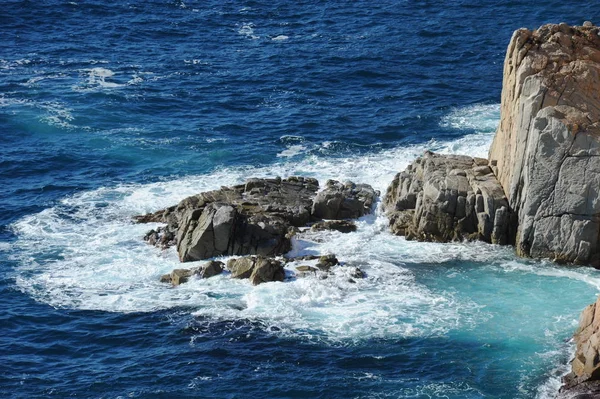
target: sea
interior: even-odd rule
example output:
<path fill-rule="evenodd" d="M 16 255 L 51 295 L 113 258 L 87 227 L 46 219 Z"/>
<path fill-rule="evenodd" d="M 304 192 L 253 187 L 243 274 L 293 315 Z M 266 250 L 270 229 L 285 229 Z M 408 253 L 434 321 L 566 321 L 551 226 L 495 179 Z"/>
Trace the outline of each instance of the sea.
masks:
<path fill-rule="evenodd" d="M 516 258 L 512 248 L 476 242 L 422 243 L 391 235 L 379 201 L 372 214 L 359 219 L 356 233 L 321 232 L 298 236 L 289 256 L 334 253 L 342 264 L 326 279 L 297 277 L 288 265 L 286 281 L 252 286 L 247 280 L 232 280 L 227 274 L 174 287 L 158 282 L 161 275 L 182 266 L 174 249 L 162 250 L 142 242 L 145 232 L 156 225 L 133 224 L 132 216 L 168 207 L 195 193 L 241 183 L 251 177 L 302 176 L 370 184 L 383 194 L 394 176 L 425 151 L 486 157 L 500 118 L 503 58 L 514 29 L 536 28 L 545 23 L 600 22 L 600 5 L 591 1 L 459 0 L 299 1 L 129 0 L 3 0 L 0 15 L 0 398 L 553 398 L 575 349 L 571 340 L 581 311 L 600 293 L 600 273 L 592 268 L 560 266 L 549 261 Z M 367 276 L 353 282 L 347 277 L 355 266 Z"/>

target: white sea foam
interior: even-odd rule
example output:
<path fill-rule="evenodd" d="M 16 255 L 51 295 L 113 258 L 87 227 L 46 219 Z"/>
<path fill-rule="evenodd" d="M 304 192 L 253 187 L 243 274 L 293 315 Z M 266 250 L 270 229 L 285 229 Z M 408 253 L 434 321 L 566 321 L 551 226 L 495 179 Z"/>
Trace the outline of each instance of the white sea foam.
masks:
<path fill-rule="evenodd" d="M 500 104 L 478 104 L 461 108 L 456 108 L 442 119 L 441 125 L 458 129 L 468 129 L 480 132 L 492 132 L 497 128 L 500 117 Z"/>
<path fill-rule="evenodd" d="M 72 113 L 72 110 L 60 102 L 53 101 L 51 102 L 38 102 L 27 99 L 7 97 L 6 95 L 0 93 L 0 107 L 5 107 L 9 108 L 14 107 L 20 108 L 22 107 L 34 109 L 42 111 L 38 116 L 38 120 L 49 125 L 69 129 L 76 127 L 72 123 L 75 119 Z M 87 127 L 78 127 L 80 128 L 87 129 Z"/>
<path fill-rule="evenodd" d="M 195 280 L 173 289 L 158 282 L 159 276 L 181 266 L 173 249 L 163 251 L 142 243 L 141 236 L 154 225 L 137 225 L 130 222 L 131 216 L 169 206 L 194 193 L 240 183 L 250 177 L 303 175 L 316 177 L 322 182 L 327 179 L 350 180 L 360 183 L 368 183 L 383 192 L 395 174 L 427 149 L 450 153 L 485 154 L 494 134 L 490 133 L 475 133 L 451 142 L 436 141 L 339 159 L 308 155 L 261 167 L 234 167 L 217 170 L 209 174 L 182 178 L 172 181 L 101 188 L 65 198 L 56 206 L 23 218 L 11 226 L 19 237 L 9 250 L 19 261 L 16 280 L 19 287 L 38 300 L 56 307 L 91 309 L 119 312 L 149 311 L 182 306 L 193 308 L 195 314 L 220 319 L 256 320 L 287 335 L 324 339 L 357 339 L 377 337 L 420 336 L 442 335 L 453 329 L 470 329 L 490 317 L 486 310 L 470 299 L 456 297 L 453 293 L 430 288 L 417 281 L 409 264 L 441 264 L 458 260 L 494 264 L 498 270 L 509 272 L 513 268 L 520 273 L 542 274 L 579 281 L 600 288 L 600 280 L 578 269 L 561 271 L 546 267 L 537 268 L 515 260 L 511 250 L 481 243 L 428 244 L 408 241 L 387 233 L 387 221 L 380 213 L 362 218 L 357 232 L 343 235 L 335 232 L 305 233 L 295 241 L 292 255 L 334 253 L 345 264 L 326 280 L 313 277 L 293 279 L 294 264 L 287 265 L 289 280 L 283 283 L 268 283 L 253 288 L 248 281 L 230 279 L 226 274 L 206 280 Z M 488 118 L 486 107 L 481 115 L 466 108 L 462 117 L 458 109 L 452 116 L 471 124 L 468 118 Z M 349 280 L 355 267 L 362 269 L 368 276 L 364 279 Z M 296 137 L 281 138 L 292 147 L 300 145 Z"/>
<path fill-rule="evenodd" d="M 76 127 L 72 123 L 74 119 L 72 114 L 72 110 L 68 108 L 63 104 L 58 102 L 45 102 L 36 105 L 47 112 L 40 119 L 40 120 L 50 125 L 59 127 L 68 128 L 72 128 Z"/>
<path fill-rule="evenodd" d="M 83 75 L 84 81 L 78 85 L 74 86 L 72 90 L 79 91 L 86 91 L 102 89 L 112 89 L 125 86 L 125 84 L 118 83 L 112 80 L 115 76 L 115 72 L 107 68 L 101 67 L 93 67 L 95 68 L 81 70 L 81 74 Z"/>
<path fill-rule="evenodd" d="M 251 39 L 255 40 L 260 38 L 260 36 L 256 35 L 255 36 L 254 25 L 253 23 L 244 23 L 239 27 L 238 32 L 239 34 Z"/>
<path fill-rule="evenodd" d="M 307 150 L 307 147 L 302 145 L 291 145 L 285 150 L 277 154 L 277 157 L 292 157 L 301 154 Z"/>

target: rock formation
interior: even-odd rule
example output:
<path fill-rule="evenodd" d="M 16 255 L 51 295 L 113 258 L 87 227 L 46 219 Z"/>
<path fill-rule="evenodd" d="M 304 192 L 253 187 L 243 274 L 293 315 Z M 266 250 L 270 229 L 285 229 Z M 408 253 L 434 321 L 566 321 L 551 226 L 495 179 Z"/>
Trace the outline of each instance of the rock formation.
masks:
<path fill-rule="evenodd" d="M 356 231 L 357 227 L 355 223 L 351 221 L 345 220 L 326 220 L 328 221 L 323 221 L 315 223 L 311 227 L 311 231 L 321 231 L 332 230 L 337 231 L 343 233 L 348 233 Z"/>
<path fill-rule="evenodd" d="M 466 239 L 477 239 L 492 243 L 507 244 L 511 241 L 509 226 L 510 216 L 508 202 L 500 185 L 488 164 L 486 159 L 455 155 L 441 155 L 428 152 L 408 166 L 405 171 L 397 174 L 387 191 L 384 201 L 384 206 L 389 216 L 392 232 L 399 235 L 405 235 L 409 239 L 443 242 Z"/>
<path fill-rule="evenodd" d="M 506 55 L 501 105 L 501 121 L 489 154 L 490 162 L 504 189 L 511 208 L 517 215 L 516 247 L 518 255 L 549 258 L 559 261 L 598 265 L 600 217 L 600 48 L 599 29 L 588 23 L 584 26 L 571 27 L 565 24 L 544 26 L 534 31 L 519 29 L 513 35 Z"/>
<path fill-rule="evenodd" d="M 574 340 L 576 344 L 576 351 L 575 356 L 572 362 L 572 371 L 564 379 L 564 384 L 558 397 L 566 399 L 575 397 L 580 398 L 595 398 L 600 397 L 600 297 L 596 302 L 586 307 L 582 313 L 580 319 L 579 327 L 574 336 Z"/>
<path fill-rule="evenodd" d="M 501 121 L 489 153 L 489 168 L 487 161 L 462 157 L 427 154 L 395 178 L 386 195 L 385 205 L 393 232 L 420 240 L 443 241 L 472 238 L 499 243 L 515 243 L 517 253 L 521 256 L 552 259 L 556 261 L 600 266 L 600 45 L 599 28 L 588 23 L 573 28 L 565 24 L 545 25 L 534 31 L 519 28 L 510 41 L 504 64 L 504 77 L 501 104 Z M 497 192 L 499 187 L 503 191 L 505 198 Z"/>
<path fill-rule="evenodd" d="M 139 223 L 154 222 L 167 223 L 166 227 L 151 231 L 145 236 L 149 242 L 165 247 L 176 243 L 180 260 L 184 262 L 205 259 L 225 255 L 258 255 L 271 256 L 283 254 L 291 249 L 291 237 L 298 227 L 306 226 L 310 221 L 318 221 L 324 218 L 334 219 L 355 218 L 370 212 L 378 193 L 368 185 L 342 184 L 336 181 L 328 181 L 324 190 L 317 193 L 319 186 L 318 181 L 311 178 L 292 177 L 285 179 L 250 179 L 245 184 L 199 194 L 182 200 L 179 204 L 151 214 L 135 217 Z"/>
<path fill-rule="evenodd" d="M 284 281 L 285 273 L 282 262 L 275 259 L 258 256 L 250 256 L 248 257 L 230 259 L 227 263 L 227 268 L 231 273 L 231 277 L 240 279 L 249 278 L 251 283 L 257 285 L 265 282 L 280 281 Z"/>
<path fill-rule="evenodd" d="M 161 276 L 160 281 L 166 283 L 170 283 L 175 286 L 188 282 L 190 277 L 195 276 L 199 278 L 209 278 L 218 275 L 222 273 L 224 264 L 222 262 L 211 260 L 198 267 L 189 269 L 174 269 L 171 273 Z"/>
<path fill-rule="evenodd" d="M 357 218 L 370 212 L 376 198 L 375 192 L 370 185 L 364 184 L 357 185 L 351 182 L 343 184 L 337 181 L 331 180 L 327 180 L 325 189 L 316 195 L 312 208 L 312 213 L 315 218 L 320 219 L 332 219 L 336 220 Z"/>

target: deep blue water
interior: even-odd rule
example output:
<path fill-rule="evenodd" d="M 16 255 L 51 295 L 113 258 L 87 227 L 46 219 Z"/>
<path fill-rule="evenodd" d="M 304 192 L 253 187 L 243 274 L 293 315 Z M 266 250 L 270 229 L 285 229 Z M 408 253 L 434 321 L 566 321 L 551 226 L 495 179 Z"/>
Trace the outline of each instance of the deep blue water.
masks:
<path fill-rule="evenodd" d="M 294 251 L 334 251 L 346 263 L 360 265 L 370 277 L 352 286 L 340 275 L 323 281 L 295 280 L 257 287 L 220 278 L 170 290 L 157 282 L 158 276 L 178 266 L 174 252 L 160 253 L 140 241 L 146 227 L 130 224 L 131 216 L 172 204 L 189 194 L 234 183 L 253 176 L 304 174 L 320 178 L 348 178 L 384 189 L 395 173 L 426 148 L 484 156 L 498 121 L 504 52 L 514 29 L 552 22 L 600 22 L 600 7 L 593 2 L 461 1 L 248 2 L 185 1 L 6 1 L 0 7 L 0 366 L 0 396 L 15 398 L 61 397 L 214 398 L 528 398 L 553 396 L 572 350 L 568 342 L 580 311 L 598 295 L 600 279 L 594 270 L 517 259 L 509 249 L 480 244 L 418 244 L 388 235 L 381 215 L 365 219 L 349 237 L 331 236 L 298 242 Z"/>

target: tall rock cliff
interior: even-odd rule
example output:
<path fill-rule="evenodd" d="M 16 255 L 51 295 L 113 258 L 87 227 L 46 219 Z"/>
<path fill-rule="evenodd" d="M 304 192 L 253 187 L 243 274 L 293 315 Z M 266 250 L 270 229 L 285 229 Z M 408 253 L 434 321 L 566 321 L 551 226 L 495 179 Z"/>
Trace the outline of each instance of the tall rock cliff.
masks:
<path fill-rule="evenodd" d="M 523 29 L 517 30 L 512 37 L 505 59 L 501 108 L 501 121 L 489 154 L 490 164 L 503 187 L 510 206 L 517 219 L 511 224 L 516 227 L 516 250 L 520 256 L 545 257 L 558 261 L 600 265 L 599 231 L 600 227 L 600 52 L 599 29 L 586 22 L 583 26 L 572 27 L 565 24 L 545 25 L 534 31 Z"/>

